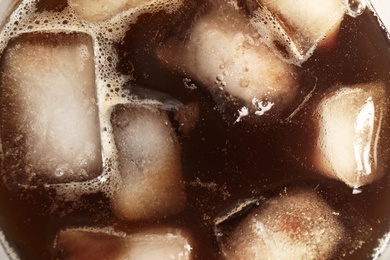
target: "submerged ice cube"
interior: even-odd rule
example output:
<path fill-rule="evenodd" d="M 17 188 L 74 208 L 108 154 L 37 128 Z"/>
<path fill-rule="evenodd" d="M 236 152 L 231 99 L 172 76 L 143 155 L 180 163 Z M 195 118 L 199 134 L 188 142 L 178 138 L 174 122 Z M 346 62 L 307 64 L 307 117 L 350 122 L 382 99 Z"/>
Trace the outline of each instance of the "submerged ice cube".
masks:
<path fill-rule="evenodd" d="M 1 138 L 4 155 L 3 168 L 7 178 L 20 184 L 31 185 L 54 183 L 75 182 L 92 179 L 101 173 L 102 166 L 98 112 L 95 84 L 95 78 L 92 40 L 90 36 L 80 33 L 28 33 L 14 38 L 9 44 L 3 55 L 1 63 L 1 85 L 0 94 Z"/>
<path fill-rule="evenodd" d="M 316 151 L 315 165 L 325 174 L 330 177 L 338 179 L 355 188 L 378 180 L 383 174 L 383 165 L 380 164 L 385 160 L 386 155 L 384 151 L 388 148 L 387 141 L 384 137 L 384 129 L 387 100 L 384 85 L 379 83 L 372 83 L 342 87 L 332 92 L 322 100 L 317 109 L 315 120 L 318 120 L 319 132 Z"/>
<path fill-rule="evenodd" d="M 252 26 L 257 29 L 263 40 L 270 46 L 275 47 L 275 50 L 279 50 L 282 57 L 286 60 L 296 64 L 300 64 L 307 60 L 320 42 L 337 30 L 347 10 L 347 1 L 343 0 L 326 0 L 328 1 L 314 0 L 309 1 L 303 0 L 247 0 L 246 4 L 250 13 Z"/>
<path fill-rule="evenodd" d="M 115 211 L 120 217 L 127 219 L 149 219 L 164 216 L 178 212 L 184 208 L 186 199 L 182 180 L 180 147 L 177 138 L 168 118 L 166 111 L 148 107 L 131 105 L 117 105 L 114 110 L 111 119 L 115 141 L 119 154 L 119 162 L 122 180 L 112 199 L 112 204 Z"/>
<path fill-rule="evenodd" d="M 228 101 L 230 96 L 241 101 L 251 112 L 260 111 L 266 112 L 281 109 L 293 100 L 297 92 L 297 75 L 295 66 L 285 63 L 273 54 L 268 47 L 259 41 L 257 32 L 248 26 L 249 20 L 243 11 L 234 8 L 222 0 L 219 7 L 209 7 L 210 10 L 195 21 L 189 36 L 185 42 L 169 41 L 158 50 L 159 59 L 170 68 L 182 70 L 188 75 L 203 84 L 213 95 L 217 101 L 223 99 Z M 258 105 L 264 102 L 271 105 L 269 110 L 262 110 L 263 107 Z"/>
<path fill-rule="evenodd" d="M 111 229 L 91 229 L 75 229 L 67 229 L 60 231 L 54 246 L 60 259 L 116 259 L 120 260 L 125 259 L 138 260 L 161 259 L 168 259 L 185 260 L 192 259 L 191 253 L 193 245 L 190 236 L 183 231 L 178 229 L 171 229 L 163 228 L 145 231 L 140 233 L 130 234 L 116 232 Z"/>
<path fill-rule="evenodd" d="M 335 211 L 314 191 L 306 190 L 289 191 L 276 197 L 263 202 L 251 201 L 239 204 L 233 211 L 222 217 L 217 218 L 215 222 L 217 239 L 221 241 L 221 250 L 226 259 L 330 259 L 341 242 L 347 240 L 345 236 L 346 232 Z M 243 212 L 244 216 L 241 220 L 236 216 Z M 229 222 L 228 228 L 222 226 Z"/>

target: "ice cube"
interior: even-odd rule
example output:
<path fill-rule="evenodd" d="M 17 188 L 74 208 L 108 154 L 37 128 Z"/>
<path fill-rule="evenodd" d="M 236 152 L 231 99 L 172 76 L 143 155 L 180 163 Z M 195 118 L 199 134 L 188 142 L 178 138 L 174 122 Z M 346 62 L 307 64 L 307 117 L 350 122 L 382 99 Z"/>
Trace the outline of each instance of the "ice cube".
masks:
<path fill-rule="evenodd" d="M 117 14 L 127 9 L 140 6 L 148 2 L 152 2 L 153 0 L 146 1 L 144 0 L 92 0 L 94 1 L 88 0 L 68 0 L 69 6 L 74 9 L 77 14 L 84 19 L 90 21 L 100 21 L 105 20 L 111 18 Z"/>
<path fill-rule="evenodd" d="M 259 41 L 257 32 L 248 26 L 249 21 L 243 12 L 232 7 L 221 1 L 221 8 L 214 8 L 210 7 L 210 11 L 197 19 L 186 42 L 168 41 L 158 52 L 159 58 L 169 67 L 182 70 L 191 77 L 199 81 L 214 95 L 216 100 L 229 96 L 244 102 L 244 104 L 251 112 L 263 115 L 286 106 L 294 99 L 298 88 L 296 67 L 282 61 L 272 53 L 269 48 Z"/>
<path fill-rule="evenodd" d="M 181 4 L 182 0 L 116 0 L 68 0 L 69 6 L 82 18 L 88 21 L 97 22 L 107 20 L 112 18 L 118 14 L 132 8 L 145 9 L 149 11 L 153 12 L 157 10 L 161 7 L 169 9 L 169 7 L 177 4 Z"/>
<path fill-rule="evenodd" d="M 8 178 L 20 184 L 31 185 L 76 182 L 92 179 L 101 173 L 102 165 L 98 111 L 95 85 L 94 54 L 91 36 L 80 33 L 67 33 L 28 33 L 13 39 L 9 44 L 2 57 L 0 101 L 1 130 L 0 130 L 4 156 L 3 168 Z"/>
<path fill-rule="evenodd" d="M 190 236 L 184 231 L 177 229 L 173 229 L 161 228 L 152 230 L 148 230 L 140 233 L 128 234 L 121 232 L 116 232 L 109 228 L 101 229 L 86 228 L 82 229 L 73 228 L 60 231 L 54 246 L 60 258 L 69 259 L 123 259 L 139 260 L 160 259 L 174 259 L 181 260 L 192 259 L 191 253 L 193 245 Z"/>
<path fill-rule="evenodd" d="M 376 83 L 365 84 L 341 87 L 333 91 L 321 101 L 317 108 L 315 120 L 318 120 L 319 133 L 318 138 L 315 159 L 315 165 L 327 176 L 338 179 L 355 188 L 378 180 L 384 174 L 383 165 L 380 164 L 386 155 L 384 150 L 388 148 L 386 138 L 383 138 L 384 133 L 385 116 L 387 104 L 387 99 L 385 91 L 386 87 L 384 84 Z"/>
<path fill-rule="evenodd" d="M 269 199 L 264 202 L 251 200 L 247 203 L 242 203 L 227 215 L 217 218 L 215 222 L 217 238 L 221 241 L 221 250 L 226 259 L 330 259 L 339 245 L 346 240 L 345 235 L 346 231 L 338 217 L 338 213 L 333 210 L 317 193 L 311 190 L 297 190 L 291 191 L 287 191 L 274 198 Z M 237 217 L 242 210 L 244 217 L 241 219 Z M 228 228 L 223 228 L 224 222 L 230 223 Z M 231 226 L 232 223 L 236 223 L 233 228 Z"/>
<path fill-rule="evenodd" d="M 343 0 L 326 0 L 328 1 L 314 0 L 309 1 L 301 0 L 248 0 L 246 4 L 250 6 L 251 18 L 251 23 L 258 31 L 268 46 L 274 46 L 275 50 L 279 50 L 283 58 L 295 64 L 301 64 L 309 58 L 319 42 L 325 39 L 326 41 L 326 36 L 331 35 L 337 31 L 346 12 L 347 8 L 347 1 Z"/>
<path fill-rule="evenodd" d="M 184 208 L 186 199 L 182 180 L 180 147 L 174 130 L 165 111 L 160 110 L 148 107 L 131 105 L 117 105 L 112 114 L 111 120 L 113 127 L 114 137 L 119 154 L 119 163 L 121 174 L 122 182 L 112 199 L 112 204 L 115 211 L 120 217 L 127 219 L 149 219 L 163 216 L 181 211 Z"/>

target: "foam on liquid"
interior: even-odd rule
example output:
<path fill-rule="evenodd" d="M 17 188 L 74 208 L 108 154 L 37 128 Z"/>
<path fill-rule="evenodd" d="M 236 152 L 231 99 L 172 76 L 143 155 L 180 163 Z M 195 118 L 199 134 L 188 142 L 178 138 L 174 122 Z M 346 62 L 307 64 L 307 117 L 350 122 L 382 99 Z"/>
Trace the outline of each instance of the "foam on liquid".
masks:
<path fill-rule="evenodd" d="M 96 84 L 100 126 L 103 166 L 103 172 L 97 179 L 84 182 L 75 182 L 63 184 L 54 184 L 46 185 L 47 188 L 56 190 L 59 197 L 65 200 L 77 200 L 80 195 L 101 191 L 109 195 L 113 192 L 112 188 L 118 184 L 119 170 L 117 161 L 118 155 L 113 137 L 110 118 L 113 107 L 118 104 L 125 104 L 134 99 L 129 92 L 122 89 L 123 84 L 127 81 L 128 77 L 120 75 L 115 70 L 118 60 L 113 44 L 122 41 L 129 26 L 134 23 L 141 14 L 162 11 L 169 13 L 176 11 L 182 4 L 182 0 L 169 1 L 155 0 L 145 4 L 125 10 L 104 21 L 99 22 L 83 20 L 70 5 L 60 12 L 36 12 L 38 1 L 22 1 L 12 14 L 9 21 L 4 27 L 0 35 L 0 53 L 4 51 L 10 39 L 24 33 L 43 32 L 47 33 L 68 32 L 79 32 L 88 34 L 93 38 L 94 47 Z M 136 101 L 141 104 L 156 104 L 155 100 Z M 83 50 L 79 50 L 84 55 L 90 55 Z M 29 186 L 24 188 L 35 188 Z"/>

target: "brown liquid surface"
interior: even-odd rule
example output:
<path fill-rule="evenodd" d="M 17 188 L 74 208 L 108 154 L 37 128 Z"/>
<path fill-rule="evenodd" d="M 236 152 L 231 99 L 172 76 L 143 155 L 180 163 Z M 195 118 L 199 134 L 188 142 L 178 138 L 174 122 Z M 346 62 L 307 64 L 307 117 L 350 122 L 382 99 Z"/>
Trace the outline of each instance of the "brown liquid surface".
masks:
<path fill-rule="evenodd" d="M 264 125 L 260 122 L 233 124 L 225 119 L 210 96 L 198 82 L 196 91 L 183 87 L 183 76 L 169 71 L 158 62 L 154 50 L 166 36 L 172 36 L 176 29 L 173 25 L 184 22 L 165 13 L 147 14 L 140 17 L 127 33 L 123 42 L 116 45 L 120 58 L 118 69 L 120 73 L 133 75 L 132 84 L 164 92 L 184 103 L 197 102 L 200 108 L 200 119 L 195 128 L 189 135 L 181 136 L 183 171 L 186 182 L 187 206 L 184 211 L 176 215 L 152 221 L 136 222 L 118 220 L 110 208 L 109 200 L 104 194 L 86 195 L 77 202 L 54 202 L 55 196 L 41 188 L 25 191 L 18 188 L 10 189 L 0 183 L 0 225 L 10 242 L 22 259 L 56 259 L 58 254 L 53 248 L 53 241 L 60 228 L 87 226 L 99 227 L 113 226 L 117 229 L 130 233 L 139 231 L 146 227 L 169 226 L 179 227 L 191 232 L 196 243 L 193 252 L 196 259 L 216 259 L 220 257 L 213 237 L 212 222 L 215 217 L 240 199 L 256 197 L 291 186 L 316 187 L 336 210 L 351 212 L 364 219 L 374 230 L 363 246 L 344 259 L 370 259 L 380 239 L 389 231 L 390 221 L 390 163 L 386 164 L 386 174 L 381 180 L 362 188 L 362 194 L 352 195 L 352 190 L 343 183 L 325 178 L 312 169 L 305 159 L 311 156 L 308 148 L 315 143 L 312 119 L 312 112 L 318 101 L 331 86 L 377 81 L 384 81 L 390 88 L 390 42 L 370 11 L 366 10 L 359 18 L 344 17 L 335 46 L 318 50 L 302 67 L 317 79 L 317 87 L 314 95 L 302 110 L 289 123 L 279 122 Z M 59 10 L 51 1 L 40 1 L 39 10 Z M 164 24 L 170 24 L 167 29 L 162 28 Z M 192 18 L 187 16 L 189 26 Z M 207 187 L 201 184 L 212 184 Z"/>

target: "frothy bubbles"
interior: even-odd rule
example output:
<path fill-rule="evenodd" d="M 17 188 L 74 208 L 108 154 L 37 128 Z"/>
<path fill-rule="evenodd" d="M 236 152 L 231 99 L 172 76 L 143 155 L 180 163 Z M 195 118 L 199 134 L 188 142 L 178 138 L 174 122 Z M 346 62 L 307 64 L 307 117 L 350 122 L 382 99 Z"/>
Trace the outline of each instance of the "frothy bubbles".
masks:
<path fill-rule="evenodd" d="M 103 171 L 96 179 L 85 181 L 85 172 L 88 168 L 81 160 L 77 172 L 69 166 L 61 164 L 56 165 L 52 172 L 53 177 L 63 178 L 73 171 L 80 177 L 80 182 L 75 182 L 43 185 L 48 189 L 55 189 L 58 199 L 69 200 L 76 200 L 83 194 L 93 193 L 99 191 L 104 192 L 110 197 L 119 180 L 119 171 L 117 161 L 117 152 L 113 141 L 112 130 L 109 120 L 112 108 L 117 104 L 132 103 L 131 97 L 132 93 L 128 93 L 122 89 L 123 84 L 130 78 L 118 74 L 115 70 L 118 59 L 114 45 L 122 40 L 128 29 L 142 14 L 163 11 L 167 13 L 173 13 L 183 4 L 183 0 L 172 0 L 168 2 L 164 0 L 141 1 L 135 5 L 126 7 L 117 12 L 113 13 L 111 17 L 101 21 L 93 21 L 80 17 L 79 9 L 71 5 L 58 12 L 44 11 L 37 13 L 36 9 L 37 1 L 23 0 L 14 11 L 8 22 L 4 25 L 0 35 L 0 54 L 6 47 L 11 39 L 25 33 L 43 32 L 52 33 L 66 33 L 72 31 L 89 35 L 93 42 L 93 53 L 81 45 L 78 51 L 83 60 L 94 55 L 95 68 L 97 104 L 99 111 L 100 132 L 102 153 Z M 83 69 L 84 64 L 79 64 L 79 70 Z M 35 188 L 26 185 L 25 188 Z"/>

